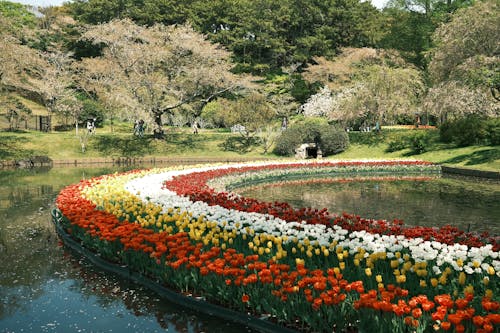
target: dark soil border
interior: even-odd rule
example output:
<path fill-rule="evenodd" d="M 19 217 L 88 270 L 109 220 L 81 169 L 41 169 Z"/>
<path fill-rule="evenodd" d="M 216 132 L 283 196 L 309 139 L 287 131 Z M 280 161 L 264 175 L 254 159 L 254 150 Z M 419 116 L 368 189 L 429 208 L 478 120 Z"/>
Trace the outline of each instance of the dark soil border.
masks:
<path fill-rule="evenodd" d="M 474 177 L 485 178 L 500 180 L 500 172 L 492 171 L 485 171 L 473 169 L 460 168 L 454 167 L 445 166 L 441 166 L 442 173 L 455 174 L 466 176 Z"/>

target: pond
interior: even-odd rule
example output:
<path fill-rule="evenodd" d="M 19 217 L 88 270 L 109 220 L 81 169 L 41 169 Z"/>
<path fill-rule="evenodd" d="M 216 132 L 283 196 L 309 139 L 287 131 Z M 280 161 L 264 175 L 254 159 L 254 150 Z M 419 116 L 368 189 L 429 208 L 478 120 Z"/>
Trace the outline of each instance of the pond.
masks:
<path fill-rule="evenodd" d="M 0 171 L 0 292 L 0 333 L 15 332 L 218 332 L 254 332 L 248 328 L 185 309 L 160 298 L 152 292 L 140 286 L 96 269 L 85 259 L 63 247 L 54 231 L 50 216 L 56 196 L 63 187 L 94 176 L 126 170 L 118 167 L 76 168 L 64 168 Z M 309 206 L 326 207 L 333 212 L 342 211 L 353 212 L 368 217 L 391 219 L 395 217 L 403 217 L 407 223 L 442 223 L 450 221 L 465 227 L 471 224 L 473 229 L 490 231 L 498 236 L 500 227 L 500 184 L 495 182 L 443 177 L 429 181 L 411 182 L 407 181 L 395 182 L 376 181 L 272 186 L 261 186 L 241 193 L 261 199 L 287 201 L 297 206 Z"/>
<path fill-rule="evenodd" d="M 246 197 L 257 198 L 262 201 L 274 201 L 289 202 L 294 208 L 311 207 L 321 209 L 326 207 L 331 214 L 338 214 L 345 212 L 367 218 L 390 220 L 402 219 L 406 225 L 419 226 L 442 226 L 447 224 L 458 227 L 462 230 L 467 231 L 488 232 L 492 235 L 500 235 L 500 181 L 445 175 L 425 180 L 387 180 L 385 176 L 380 179 L 367 180 L 363 178 L 336 179 L 326 179 L 322 181 L 293 181 L 276 184 L 263 184 L 246 188 L 240 188 L 234 191 Z"/>
<path fill-rule="evenodd" d="M 63 187 L 89 177 L 125 170 L 117 167 L 96 168 L 65 168 L 0 171 L 0 332 L 194 332 L 254 332 L 245 327 L 184 309 L 159 297 L 145 288 L 93 268 L 89 262 L 62 246 L 54 230 L 50 216 L 56 196 Z"/>

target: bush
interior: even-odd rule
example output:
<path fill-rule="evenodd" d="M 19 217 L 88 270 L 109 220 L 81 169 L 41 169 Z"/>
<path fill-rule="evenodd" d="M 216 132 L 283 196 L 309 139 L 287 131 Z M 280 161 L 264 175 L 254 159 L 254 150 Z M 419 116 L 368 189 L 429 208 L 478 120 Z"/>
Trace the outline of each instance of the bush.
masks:
<path fill-rule="evenodd" d="M 452 143 L 454 138 L 456 135 L 456 129 L 453 125 L 452 127 L 452 122 L 444 122 L 439 128 L 440 141 L 446 143 Z"/>
<path fill-rule="evenodd" d="M 410 145 L 411 153 L 416 154 L 421 154 L 427 151 L 430 143 L 430 137 L 424 132 L 419 132 L 414 135 L 414 136 L 410 138 Z"/>
<path fill-rule="evenodd" d="M 300 144 L 307 143 L 316 143 L 320 148 L 324 156 L 335 154 L 343 151 L 349 146 L 349 136 L 342 130 L 330 125 L 324 120 L 317 118 L 308 118 L 293 125 L 282 133 L 278 138 L 274 150 L 274 154 L 285 156 L 292 156 L 295 154 L 295 150 Z"/>
<path fill-rule="evenodd" d="M 500 145 L 500 118 L 494 118 L 487 121 L 487 138 L 489 139 L 489 143 L 492 145 Z"/>
<path fill-rule="evenodd" d="M 339 153 L 347 149 L 349 145 L 349 139 L 348 134 L 344 131 L 337 128 L 333 126 L 329 126 L 321 132 L 321 141 L 320 145 L 322 152 L 325 156 Z"/>
<path fill-rule="evenodd" d="M 500 121 L 497 119 L 490 119 L 484 118 L 474 115 L 470 115 L 470 116 L 456 120 L 444 123 L 440 127 L 440 141 L 447 143 L 454 143 L 458 146 L 462 147 L 479 144 L 498 144 L 498 138 L 500 130 Z"/>
<path fill-rule="evenodd" d="M 302 140 L 300 132 L 300 128 L 290 127 L 281 134 L 277 139 L 273 152 L 278 155 L 283 156 L 294 156 L 296 147 L 302 143 Z"/>

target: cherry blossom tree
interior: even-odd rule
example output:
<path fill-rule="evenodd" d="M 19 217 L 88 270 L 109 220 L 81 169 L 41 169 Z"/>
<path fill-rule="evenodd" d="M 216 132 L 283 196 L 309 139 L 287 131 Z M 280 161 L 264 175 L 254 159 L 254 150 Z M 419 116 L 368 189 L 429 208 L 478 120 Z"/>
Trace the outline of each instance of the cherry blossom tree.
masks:
<path fill-rule="evenodd" d="M 160 138 L 164 134 L 162 116 L 188 104 L 200 112 L 204 104 L 223 94 L 236 91 L 250 84 L 250 80 L 235 75 L 230 72 L 232 66 L 229 53 L 220 46 L 211 43 L 187 25 L 177 26 L 166 26 L 158 24 L 151 27 L 138 26 L 128 19 L 123 19 L 91 27 L 83 34 L 83 38 L 102 48 L 102 53 L 100 57 L 83 59 L 82 68 L 87 72 L 88 84 L 96 84 L 96 94 L 103 98 L 116 101 L 118 106 L 147 120 L 153 124 L 155 137 Z M 112 97 L 116 93 L 120 94 L 121 98 Z"/>
<path fill-rule="evenodd" d="M 365 122 L 369 125 L 373 125 L 377 122 L 386 124 L 395 122 L 402 116 L 412 117 L 417 110 L 419 102 L 425 91 L 425 85 L 422 74 L 419 70 L 403 61 L 397 54 L 386 51 L 379 51 L 371 49 L 355 49 L 349 48 L 333 60 L 319 59 L 317 65 L 309 67 L 306 78 L 315 82 L 320 82 L 325 85 L 318 94 L 312 96 L 302 108 L 305 116 L 322 116 L 346 125 L 355 122 Z"/>

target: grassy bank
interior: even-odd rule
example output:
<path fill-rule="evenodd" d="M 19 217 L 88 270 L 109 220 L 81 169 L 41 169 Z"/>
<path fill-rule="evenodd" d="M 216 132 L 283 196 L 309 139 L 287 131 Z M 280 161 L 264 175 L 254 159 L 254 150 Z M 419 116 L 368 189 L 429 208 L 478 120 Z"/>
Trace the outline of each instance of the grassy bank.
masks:
<path fill-rule="evenodd" d="M 112 130 L 108 127 L 98 129 L 96 135 L 89 137 L 86 143 L 86 151 L 82 152 L 80 139 L 75 135 L 75 131 L 46 133 L 40 132 L 0 132 L 0 160 L 13 160 L 39 155 L 47 156 L 56 161 L 91 160 L 125 157 L 136 158 L 161 157 L 176 160 L 196 159 L 205 160 L 270 159 L 279 157 L 271 154 L 264 154 L 262 146 L 257 145 L 247 148 L 242 145 L 238 135 L 216 130 L 202 130 L 197 136 L 188 130 L 168 129 L 164 140 L 156 140 L 149 136 L 139 138 L 132 135 L 130 128 L 125 127 L 116 127 Z M 328 158 L 337 159 L 370 159 L 415 158 L 453 166 L 492 171 L 500 171 L 500 146 L 479 146 L 459 147 L 439 142 L 437 130 L 385 130 L 378 134 L 350 132 L 350 148 L 342 153 Z"/>

